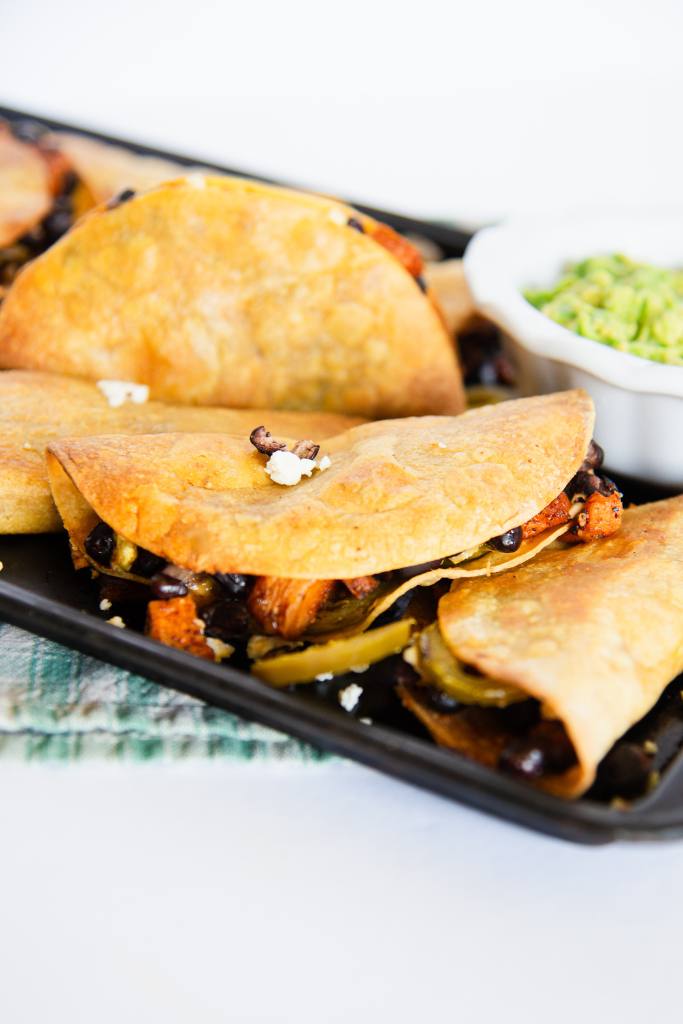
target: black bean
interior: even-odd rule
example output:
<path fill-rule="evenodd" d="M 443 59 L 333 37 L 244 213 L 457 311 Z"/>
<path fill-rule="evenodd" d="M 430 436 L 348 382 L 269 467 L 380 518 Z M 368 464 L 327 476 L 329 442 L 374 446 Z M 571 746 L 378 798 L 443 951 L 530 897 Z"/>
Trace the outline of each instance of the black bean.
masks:
<path fill-rule="evenodd" d="M 103 566 L 109 566 L 111 561 L 115 546 L 115 537 L 114 532 L 110 526 L 103 522 L 99 522 L 93 529 L 86 538 L 84 545 L 86 553 L 96 562 Z"/>
<path fill-rule="evenodd" d="M 569 497 L 573 497 L 580 494 L 587 497 L 594 493 L 599 493 L 604 496 L 608 496 L 616 492 L 618 489 L 615 483 L 606 477 L 602 477 L 590 470 L 582 470 L 575 475 L 565 489 Z"/>
<path fill-rule="evenodd" d="M 551 774 L 558 774 L 567 770 L 576 760 L 576 755 L 562 724 L 558 721 L 541 721 L 525 736 L 516 737 L 509 741 L 500 756 L 499 767 L 502 771 L 528 779 L 534 779 Z"/>
<path fill-rule="evenodd" d="M 374 621 L 370 627 L 372 629 L 400 620 L 404 616 L 409 604 L 413 597 L 413 593 L 409 591 L 408 593 L 402 595 L 384 612 Z"/>
<path fill-rule="evenodd" d="M 418 286 L 423 293 L 427 294 L 427 284 L 423 276 L 418 275 L 414 277 Z"/>
<path fill-rule="evenodd" d="M 215 577 L 222 586 L 232 595 L 237 597 L 246 595 L 249 580 L 247 576 L 240 574 L 216 573 Z"/>
<path fill-rule="evenodd" d="M 488 546 L 498 551 L 505 553 L 512 553 L 518 550 L 522 542 L 522 527 L 516 527 L 499 536 L 493 538 L 488 542 Z"/>
<path fill-rule="evenodd" d="M 582 465 L 582 469 L 591 469 L 598 470 L 603 463 L 604 459 L 604 450 L 592 439 Z"/>
<path fill-rule="evenodd" d="M 11 132 L 17 140 L 27 143 L 37 143 L 47 133 L 47 128 L 40 124 L 34 121 L 25 119 L 15 122 L 10 122 L 9 126 Z"/>
<path fill-rule="evenodd" d="M 184 583 L 177 579 L 160 573 L 154 576 L 151 581 L 154 596 L 159 599 L 169 599 L 179 597 L 185 597 L 188 593 L 188 588 Z"/>
<path fill-rule="evenodd" d="M 433 561 L 418 564 L 401 569 L 395 571 L 394 576 L 399 579 L 403 580 L 407 580 L 440 567 L 444 559 L 437 559 Z"/>
<path fill-rule="evenodd" d="M 437 687 L 433 686 L 419 687 L 419 694 L 422 702 L 428 705 L 430 709 L 440 713 L 453 713 L 463 706 L 458 700 Z"/>
<path fill-rule="evenodd" d="M 180 581 L 160 574 L 152 580 L 152 589 L 156 598 L 161 599 L 170 599 L 180 597 L 185 597 L 189 592 L 187 586 Z"/>
<path fill-rule="evenodd" d="M 45 244 L 50 245 L 68 231 L 72 224 L 73 218 L 71 210 L 56 208 L 46 216 L 42 223 L 42 227 L 45 235 Z"/>
<path fill-rule="evenodd" d="M 347 225 L 355 230 L 359 231 L 361 233 L 365 233 L 364 227 L 361 221 L 354 217 L 350 217 L 347 222 Z"/>
<path fill-rule="evenodd" d="M 611 796 L 634 797 L 640 795 L 646 791 L 649 782 L 653 759 L 639 744 L 628 742 L 620 742 L 604 758 L 598 769 L 596 788 L 602 794 Z"/>
<path fill-rule="evenodd" d="M 218 638 L 226 642 L 245 639 L 249 628 L 249 616 L 245 603 L 232 599 L 217 601 L 202 610 L 201 615 L 205 623 L 205 629 L 206 635 Z"/>
<path fill-rule="evenodd" d="M 160 572 L 166 564 L 166 560 L 143 548 L 138 548 L 137 556 L 131 567 L 131 574 L 149 578 Z"/>
<path fill-rule="evenodd" d="M 126 188 L 110 199 L 107 204 L 107 209 L 114 209 L 131 199 L 136 195 L 135 190 L 128 188 Z"/>

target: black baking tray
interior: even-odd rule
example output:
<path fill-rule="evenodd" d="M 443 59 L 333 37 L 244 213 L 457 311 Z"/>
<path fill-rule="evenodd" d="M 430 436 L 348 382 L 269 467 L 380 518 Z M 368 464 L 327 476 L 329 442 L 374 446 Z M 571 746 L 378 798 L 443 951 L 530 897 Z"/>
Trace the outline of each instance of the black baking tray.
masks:
<path fill-rule="evenodd" d="M 427 740 L 378 724 L 368 724 L 331 705 L 309 700 L 301 693 L 274 690 L 249 674 L 224 665 L 213 664 L 162 645 L 130 629 L 118 629 L 102 619 L 94 592 L 73 569 L 64 536 L 0 536 L 0 616 L 6 621 L 149 678 L 218 707 L 262 723 L 436 793 L 548 835 L 588 844 L 601 844 L 620 839 L 662 839 L 683 836 L 683 738 L 683 728 L 674 730 L 676 747 L 658 785 L 651 793 L 626 805 L 617 806 L 587 798 L 572 802 L 556 798 L 432 744 Z M 355 204 L 359 208 L 405 232 L 425 237 L 438 244 L 445 256 L 461 256 L 469 236 L 458 229 Z M 75 131 L 140 152 L 170 158 L 186 165 L 200 163 L 222 172 L 245 175 L 243 171 L 210 164 L 202 160 L 130 142 L 26 112 L 0 106 L 0 117 L 11 121 L 29 119 L 54 128 Z M 626 495 L 636 501 L 666 496 L 652 488 L 646 489 L 624 482 Z M 670 721 L 655 711 L 649 716 L 648 738 L 658 739 L 658 730 L 670 730 Z"/>

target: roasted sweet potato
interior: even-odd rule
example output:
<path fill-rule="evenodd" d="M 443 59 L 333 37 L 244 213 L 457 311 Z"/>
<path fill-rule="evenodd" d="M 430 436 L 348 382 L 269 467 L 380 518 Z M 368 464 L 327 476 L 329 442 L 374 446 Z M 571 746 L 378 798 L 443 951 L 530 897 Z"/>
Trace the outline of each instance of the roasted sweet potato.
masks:
<path fill-rule="evenodd" d="M 412 276 L 416 277 L 422 274 L 423 266 L 423 259 L 418 250 L 408 241 L 387 225 L 380 223 L 376 223 L 366 227 L 366 231 L 371 237 L 399 260 Z"/>
<path fill-rule="evenodd" d="M 295 638 L 305 632 L 315 618 L 319 610 L 330 594 L 334 585 L 334 580 L 305 580 L 265 576 L 256 579 L 249 596 L 248 607 L 251 614 L 267 633 L 275 633 L 287 638 Z"/>
<path fill-rule="evenodd" d="M 570 517 L 571 502 L 567 495 L 563 492 L 540 512 L 522 526 L 522 535 L 523 539 L 531 538 L 548 529 L 555 528 L 567 522 Z"/>
<path fill-rule="evenodd" d="M 607 496 L 595 492 L 587 498 L 583 511 L 578 514 L 576 526 L 565 536 L 584 542 L 588 542 L 608 536 L 616 532 L 621 524 L 623 509 L 621 498 L 617 491 Z"/>
<path fill-rule="evenodd" d="M 149 602 L 146 632 L 151 637 L 167 645 L 209 660 L 214 660 L 214 653 L 205 640 L 201 622 L 197 617 L 196 605 L 190 595 L 166 600 L 157 600 Z"/>

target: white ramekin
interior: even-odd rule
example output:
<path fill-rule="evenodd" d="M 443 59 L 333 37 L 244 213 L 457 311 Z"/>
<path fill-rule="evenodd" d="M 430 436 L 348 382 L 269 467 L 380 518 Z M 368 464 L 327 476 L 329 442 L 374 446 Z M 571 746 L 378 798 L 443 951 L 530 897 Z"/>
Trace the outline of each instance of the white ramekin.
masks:
<path fill-rule="evenodd" d="M 599 254 L 619 252 L 638 260 L 671 267 L 683 266 L 683 212 L 629 213 L 619 215 L 511 221 L 477 232 L 465 254 L 465 276 L 479 310 L 502 329 L 509 350 L 517 366 L 520 392 L 527 395 L 583 386 L 593 397 L 597 409 L 596 438 L 606 451 L 606 462 L 612 470 L 656 484 L 683 489 L 683 367 L 668 366 L 626 354 L 606 345 L 574 334 L 536 310 L 522 295 L 524 289 L 554 284 L 568 262 Z"/>

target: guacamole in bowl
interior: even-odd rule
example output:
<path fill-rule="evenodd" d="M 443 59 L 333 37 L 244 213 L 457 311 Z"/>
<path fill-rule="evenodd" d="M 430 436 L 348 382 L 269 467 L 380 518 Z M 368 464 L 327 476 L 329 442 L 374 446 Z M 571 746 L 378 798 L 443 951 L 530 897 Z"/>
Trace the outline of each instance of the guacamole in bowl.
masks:
<path fill-rule="evenodd" d="M 634 261 L 620 254 L 594 256 L 568 266 L 566 272 L 552 288 L 524 290 L 524 295 L 533 306 L 559 324 L 580 335 L 642 358 L 671 365 L 683 366 L 683 270 L 672 269 Z"/>

